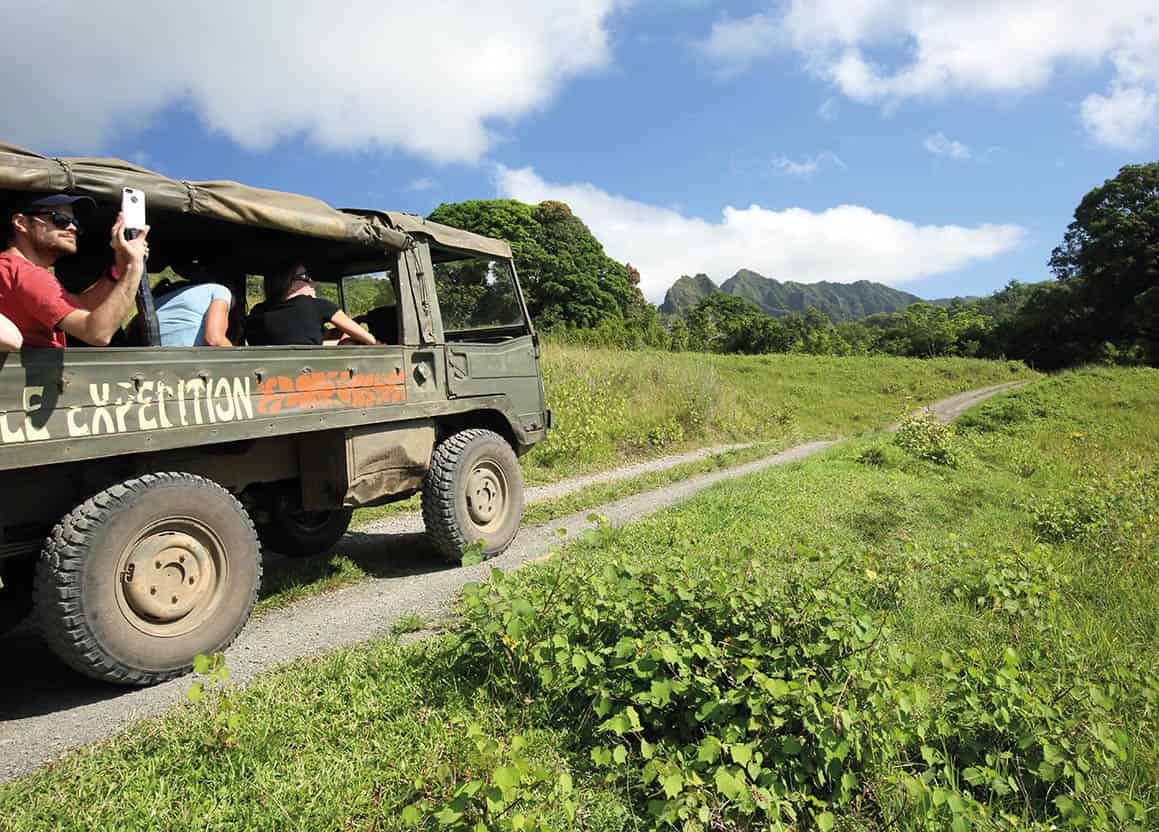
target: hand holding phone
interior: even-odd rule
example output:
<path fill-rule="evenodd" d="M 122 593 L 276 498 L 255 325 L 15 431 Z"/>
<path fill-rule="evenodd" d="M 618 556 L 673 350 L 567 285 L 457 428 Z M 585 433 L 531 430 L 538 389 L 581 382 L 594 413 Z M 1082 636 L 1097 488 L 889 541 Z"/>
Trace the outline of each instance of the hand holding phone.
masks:
<path fill-rule="evenodd" d="M 147 238 L 150 230 L 147 224 L 143 228 L 130 230 L 123 214 L 118 215 L 112 227 L 110 245 L 113 250 L 115 259 L 114 263 L 118 272 L 123 274 L 131 261 L 137 261 L 143 263 L 148 259 L 149 249 Z"/>
<path fill-rule="evenodd" d="M 122 213 L 124 217 L 125 239 L 130 240 L 134 239 L 137 235 L 146 225 L 146 207 L 145 194 L 141 190 L 125 187 L 122 194 Z"/>

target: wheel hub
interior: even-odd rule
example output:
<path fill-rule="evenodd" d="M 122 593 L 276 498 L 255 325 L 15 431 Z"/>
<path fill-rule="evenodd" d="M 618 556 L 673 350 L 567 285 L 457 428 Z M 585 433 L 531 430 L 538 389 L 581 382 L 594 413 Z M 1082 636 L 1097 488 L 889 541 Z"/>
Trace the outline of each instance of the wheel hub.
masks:
<path fill-rule="evenodd" d="M 478 526 L 486 526 L 503 516 L 506 503 L 506 485 L 501 472 L 496 467 L 482 462 L 472 471 L 467 484 L 467 508 L 472 521 Z"/>
<path fill-rule="evenodd" d="M 124 597 L 132 611 L 146 620 L 164 624 L 178 621 L 211 597 L 216 581 L 216 568 L 209 551 L 191 535 L 175 532 L 164 532 L 151 535 L 140 541 L 128 555 L 122 575 L 122 589 Z"/>

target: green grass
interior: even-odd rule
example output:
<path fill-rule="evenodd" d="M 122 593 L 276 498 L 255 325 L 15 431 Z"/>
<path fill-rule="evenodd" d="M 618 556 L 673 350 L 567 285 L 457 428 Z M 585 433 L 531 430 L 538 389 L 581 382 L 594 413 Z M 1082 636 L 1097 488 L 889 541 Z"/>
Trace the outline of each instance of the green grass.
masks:
<path fill-rule="evenodd" d="M 756 442 L 763 449 L 780 449 L 807 440 L 849 435 L 883 427 L 909 408 L 967 390 L 1035 375 L 1022 364 L 961 359 L 916 360 L 889 357 L 727 356 L 613 351 L 547 343 L 542 360 L 547 398 L 557 426 L 549 438 L 521 460 L 528 485 L 548 483 L 633 462 L 723 443 Z M 340 546 L 334 553 L 290 562 L 276 562 L 268 568 L 258 613 L 351 584 L 373 573 L 379 564 L 365 555 L 353 556 Z M 531 508 L 525 522 L 538 523 L 731 464 L 755 459 L 757 451 L 744 451 L 621 482 L 594 486 Z M 418 496 L 383 506 L 356 510 L 353 521 L 355 528 L 385 517 L 421 510 Z"/>
<path fill-rule="evenodd" d="M 255 615 L 260 615 L 275 609 L 280 609 L 309 597 L 338 589 L 364 580 L 371 576 L 368 564 L 362 559 L 357 560 L 342 554 L 328 554 L 305 558 L 286 559 L 266 564 L 258 602 L 255 608 Z"/>
<path fill-rule="evenodd" d="M 549 482 L 588 471 L 602 470 L 630 460 L 715 444 L 838 437 L 882 427 L 895 419 L 907 404 L 925 404 L 963 391 L 1036 375 L 1022 364 L 963 359 L 918 360 L 889 357 L 825 357 L 790 355 L 744 356 L 598 350 L 548 342 L 541 360 L 548 403 L 554 413 L 556 430 L 523 459 L 525 477 L 530 484 Z"/>
<path fill-rule="evenodd" d="M 212 730 L 215 702 L 187 708 L 0 789 L 0 815 L 12 830 L 118 828 L 129 817 L 138 828 L 403 829 L 405 807 L 423 806 L 421 828 L 441 828 L 433 816 L 474 784 L 483 784 L 463 806 L 463 823 L 479 819 L 485 792 L 515 804 L 488 818 L 490 828 L 508 828 L 518 815 L 534 828 L 651 829 L 665 793 L 643 764 L 643 739 L 669 762 L 683 752 L 674 731 L 685 719 L 695 732 L 737 731 L 725 745 L 759 749 L 770 777 L 794 777 L 786 793 L 803 818 L 795 829 L 950 829 L 953 818 L 969 818 L 967 829 L 1159 829 L 1159 544 L 1159 371 L 1091 369 L 1058 376 L 986 403 L 967 414 L 949 440 L 957 467 L 921 460 L 881 435 L 863 437 L 803 463 L 725 483 L 650 519 L 566 548 L 558 559 L 500 578 L 449 634 L 405 649 L 389 641 L 301 663 L 232 695 L 245 711 L 233 733 Z M 614 654 L 625 627 L 661 640 L 687 620 L 752 639 L 732 655 L 724 638 L 722 695 L 766 695 L 736 674 L 744 654 L 797 649 L 789 686 L 770 695 L 815 703 L 823 719 L 779 729 L 750 722 L 698 723 L 675 702 L 662 730 L 651 723 L 620 736 L 592 711 L 591 691 L 634 679 L 644 687 L 635 702 L 642 719 L 659 707 L 647 689 L 658 677 L 588 664 Z M 745 793 L 725 798 L 740 770 L 717 780 L 692 748 L 676 793 L 705 810 L 717 828 L 753 828 L 742 813 Z M 854 786 L 847 792 L 777 754 L 789 730 L 833 754 L 841 737 L 860 743 L 841 758 Z M 971 782 L 986 766 L 963 762 L 973 753 L 993 753 L 1008 795 Z M 813 633 L 799 643 L 767 629 L 779 620 L 791 635 Z M 837 656 L 798 650 L 859 645 Z M 837 706 L 842 733 L 823 737 Z M 812 712 L 794 706 L 783 719 L 798 720 Z"/>

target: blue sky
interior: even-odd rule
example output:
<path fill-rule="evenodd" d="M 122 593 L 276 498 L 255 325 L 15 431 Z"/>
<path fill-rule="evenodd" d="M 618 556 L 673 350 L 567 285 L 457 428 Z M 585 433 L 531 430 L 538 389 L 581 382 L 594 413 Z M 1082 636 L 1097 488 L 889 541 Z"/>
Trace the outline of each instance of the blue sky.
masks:
<path fill-rule="evenodd" d="M 380 207 L 426 213 L 441 202 L 477 198 L 564 199 L 587 222 L 614 257 L 637 264 L 653 301 L 682 273 L 705 272 L 719 282 L 743 266 L 789 281 L 877 279 L 927 297 L 988 293 L 1013 278 L 1039 281 L 1080 197 L 1126 163 L 1155 159 L 1159 104 L 1159 18 L 1140 0 L 1040 0 L 965 4 L 943 0 L 828 0 L 765 2 L 496 0 L 484 5 L 435 0 L 425 6 L 358 0 L 327 8 L 302 0 L 265 5 L 159 1 L 147 9 L 108 9 L 62 0 L 53 17 L 18 22 L 0 66 L 7 81 L 0 102 L 11 117 L 2 137 L 46 153 L 102 153 L 124 157 L 182 179 L 226 178 L 314 195 L 336 205 Z M 33 51 L 48 38 L 56 45 L 55 76 L 41 72 Z"/>

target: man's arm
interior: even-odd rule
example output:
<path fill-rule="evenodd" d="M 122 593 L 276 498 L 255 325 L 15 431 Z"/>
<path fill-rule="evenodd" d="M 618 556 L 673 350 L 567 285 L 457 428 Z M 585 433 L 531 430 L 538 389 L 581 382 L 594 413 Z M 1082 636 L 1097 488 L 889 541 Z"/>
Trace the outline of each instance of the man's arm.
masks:
<path fill-rule="evenodd" d="M 20 351 L 23 345 L 23 337 L 20 331 L 12 321 L 0 313 L 0 352 L 15 352 Z"/>
<path fill-rule="evenodd" d="M 106 346 L 120 327 L 123 320 L 135 303 L 137 289 L 144 274 L 144 264 L 147 247 L 148 227 L 143 228 L 134 240 L 128 241 L 123 238 L 124 220 L 123 215 L 119 215 L 113 227 L 111 244 L 116 256 L 117 269 L 120 279 L 110 286 L 105 299 L 92 309 L 75 309 L 58 322 L 57 326 L 66 333 L 95 346 Z"/>
<path fill-rule="evenodd" d="M 112 292 L 116 285 L 116 281 L 109 275 L 104 275 L 96 282 L 79 294 L 73 294 L 72 299 L 76 306 L 86 310 L 93 310 L 103 303 Z"/>
<path fill-rule="evenodd" d="M 228 329 L 230 302 L 223 299 L 218 299 L 211 302 L 205 316 L 204 331 L 204 339 L 207 346 L 222 347 L 228 347 L 233 346 L 226 333 Z"/>

